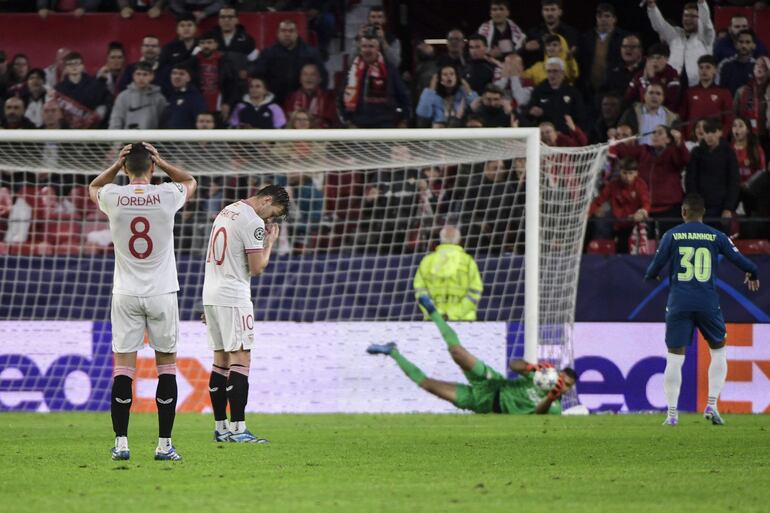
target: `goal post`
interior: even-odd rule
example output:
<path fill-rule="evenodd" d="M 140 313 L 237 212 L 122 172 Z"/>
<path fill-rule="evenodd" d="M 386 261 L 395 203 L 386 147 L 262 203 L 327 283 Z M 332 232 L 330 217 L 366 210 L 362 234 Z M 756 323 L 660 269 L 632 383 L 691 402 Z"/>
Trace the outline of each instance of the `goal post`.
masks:
<path fill-rule="evenodd" d="M 411 279 L 419 259 L 436 245 L 441 225 L 458 224 L 467 250 L 478 259 L 485 282 L 478 320 L 510 322 L 518 354 L 533 362 L 544 357 L 559 365 L 572 364 L 571 336 L 579 267 L 588 209 L 607 147 L 554 148 L 541 145 L 538 128 L 483 128 L 469 129 L 323 130 L 168 130 L 124 131 L 100 130 L 0 130 L 0 193 L 4 188 L 14 206 L 3 220 L 0 258 L 14 257 L 15 269 L 0 270 L 3 294 L 12 304 L 0 309 L 0 319 L 107 320 L 109 311 L 100 302 L 72 309 L 64 298 L 53 308 L 51 294 L 67 294 L 28 270 L 35 259 L 57 259 L 46 264 L 67 270 L 70 290 L 104 293 L 111 278 L 109 241 L 89 228 L 105 221 L 82 196 L 87 181 L 114 162 L 120 145 L 141 140 L 154 144 L 165 158 L 190 172 L 202 183 L 196 208 L 214 208 L 215 200 L 236 199 L 269 179 L 291 187 L 294 210 L 282 235 L 283 251 L 264 280 L 275 299 L 262 304 L 272 309 L 265 319 L 331 321 L 413 321 L 421 318 L 412 299 Z M 206 211 L 177 216 L 177 256 L 185 255 L 179 271 L 181 286 L 189 289 L 189 297 L 181 298 L 182 319 L 194 319 L 202 280 L 199 264 L 211 224 Z M 307 294 L 290 293 L 277 272 L 295 273 L 293 288 L 309 287 Z M 386 180 L 388 187 L 379 187 L 377 180 Z"/>

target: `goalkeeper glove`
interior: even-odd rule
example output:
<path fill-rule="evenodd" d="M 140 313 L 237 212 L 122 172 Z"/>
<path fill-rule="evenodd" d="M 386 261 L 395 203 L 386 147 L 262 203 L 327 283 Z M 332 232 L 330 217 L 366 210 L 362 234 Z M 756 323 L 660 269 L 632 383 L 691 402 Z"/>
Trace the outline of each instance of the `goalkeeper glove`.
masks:
<path fill-rule="evenodd" d="M 555 367 L 551 364 L 547 362 L 540 362 L 542 363 L 534 364 L 527 364 L 525 371 L 528 373 L 534 372 L 547 368 L 551 368 Z"/>
<path fill-rule="evenodd" d="M 564 378 L 563 373 L 560 373 L 559 378 L 557 382 L 552 389 L 548 392 L 547 397 L 550 401 L 554 401 L 560 397 L 564 391 Z"/>

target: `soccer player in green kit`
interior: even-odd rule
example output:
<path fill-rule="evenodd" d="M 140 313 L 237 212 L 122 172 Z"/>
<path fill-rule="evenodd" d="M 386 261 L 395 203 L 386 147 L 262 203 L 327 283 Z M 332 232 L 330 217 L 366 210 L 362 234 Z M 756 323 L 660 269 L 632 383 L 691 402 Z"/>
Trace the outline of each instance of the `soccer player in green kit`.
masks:
<path fill-rule="evenodd" d="M 456 383 L 441 381 L 427 377 L 422 371 L 399 352 L 395 343 L 373 344 L 366 349 L 369 354 L 384 354 L 393 358 L 405 374 L 421 388 L 438 397 L 452 403 L 459 408 L 481 413 L 529 414 L 561 413 L 560 396 L 575 384 L 576 374 L 572 368 L 563 369 L 556 385 L 549 391 L 544 391 L 533 384 L 532 375 L 536 370 L 552 366 L 548 364 L 530 364 L 520 359 L 512 360 L 509 365 L 511 370 L 520 374 L 518 378 L 509 380 L 470 353 L 462 346 L 456 333 L 436 310 L 429 296 L 423 295 L 418 299 L 439 329 L 443 338 L 447 344 L 449 353 L 467 377 L 469 384 Z"/>

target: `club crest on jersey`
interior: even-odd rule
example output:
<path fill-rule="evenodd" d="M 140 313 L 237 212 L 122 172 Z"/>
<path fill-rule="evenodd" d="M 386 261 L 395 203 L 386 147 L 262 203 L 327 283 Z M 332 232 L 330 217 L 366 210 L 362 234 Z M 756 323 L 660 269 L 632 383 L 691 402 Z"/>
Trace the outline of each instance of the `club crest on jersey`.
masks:
<path fill-rule="evenodd" d="M 180 192 L 184 192 L 184 186 L 180 183 L 173 183 Z"/>
<path fill-rule="evenodd" d="M 260 227 L 257 227 L 254 232 L 254 236 L 257 241 L 263 241 L 264 239 L 264 228 Z"/>

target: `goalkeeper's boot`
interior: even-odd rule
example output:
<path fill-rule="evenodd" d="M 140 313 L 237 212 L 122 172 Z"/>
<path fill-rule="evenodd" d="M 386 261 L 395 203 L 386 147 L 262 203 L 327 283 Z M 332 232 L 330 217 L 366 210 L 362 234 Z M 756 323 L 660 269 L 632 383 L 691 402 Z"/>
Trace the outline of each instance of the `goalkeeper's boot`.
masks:
<path fill-rule="evenodd" d="M 711 421 L 713 425 L 724 425 L 725 423 L 723 419 L 716 408 L 712 406 L 707 406 L 704 412 L 704 419 Z"/>
<path fill-rule="evenodd" d="M 419 296 L 418 301 L 421 306 L 426 310 L 429 316 L 430 315 L 437 310 L 429 295 L 425 294 Z"/>
<path fill-rule="evenodd" d="M 165 450 L 158 447 L 155 452 L 154 459 L 158 461 L 179 461 L 183 459 L 181 455 L 177 453 L 175 448 L 172 444 L 172 446 Z"/>
<path fill-rule="evenodd" d="M 673 427 L 678 426 L 678 417 L 672 416 L 667 416 L 667 417 L 663 424 L 665 426 L 669 426 Z"/>
<path fill-rule="evenodd" d="M 394 349 L 398 348 L 397 347 L 395 342 L 390 342 L 385 344 L 372 344 L 366 348 L 367 353 L 374 355 L 379 354 L 390 355 Z"/>
<path fill-rule="evenodd" d="M 126 437 L 116 437 L 115 446 L 111 450 L 111 459 L 115 461 L 128 460 L 130 459 L 130 450 L 129 450 Z"/>
<path fill-rule="evenodd" d="M 228 430 L 221 432 L 220 432 L 216 430 L 214 432 L 214 440 L 217 442 L 228 442 L 231 435 L 230 431 Z"/>
<path fill-rule="evenodd" d="M 269 443 L 269 440 L 262 438 L 260 438 L 253 434 L 248 430 L 243 431 L 245 432 L 239 433 L 231 433 L 228 439 L 230 442 L 241 443 L 246 443 L 265 444 Z"/>

